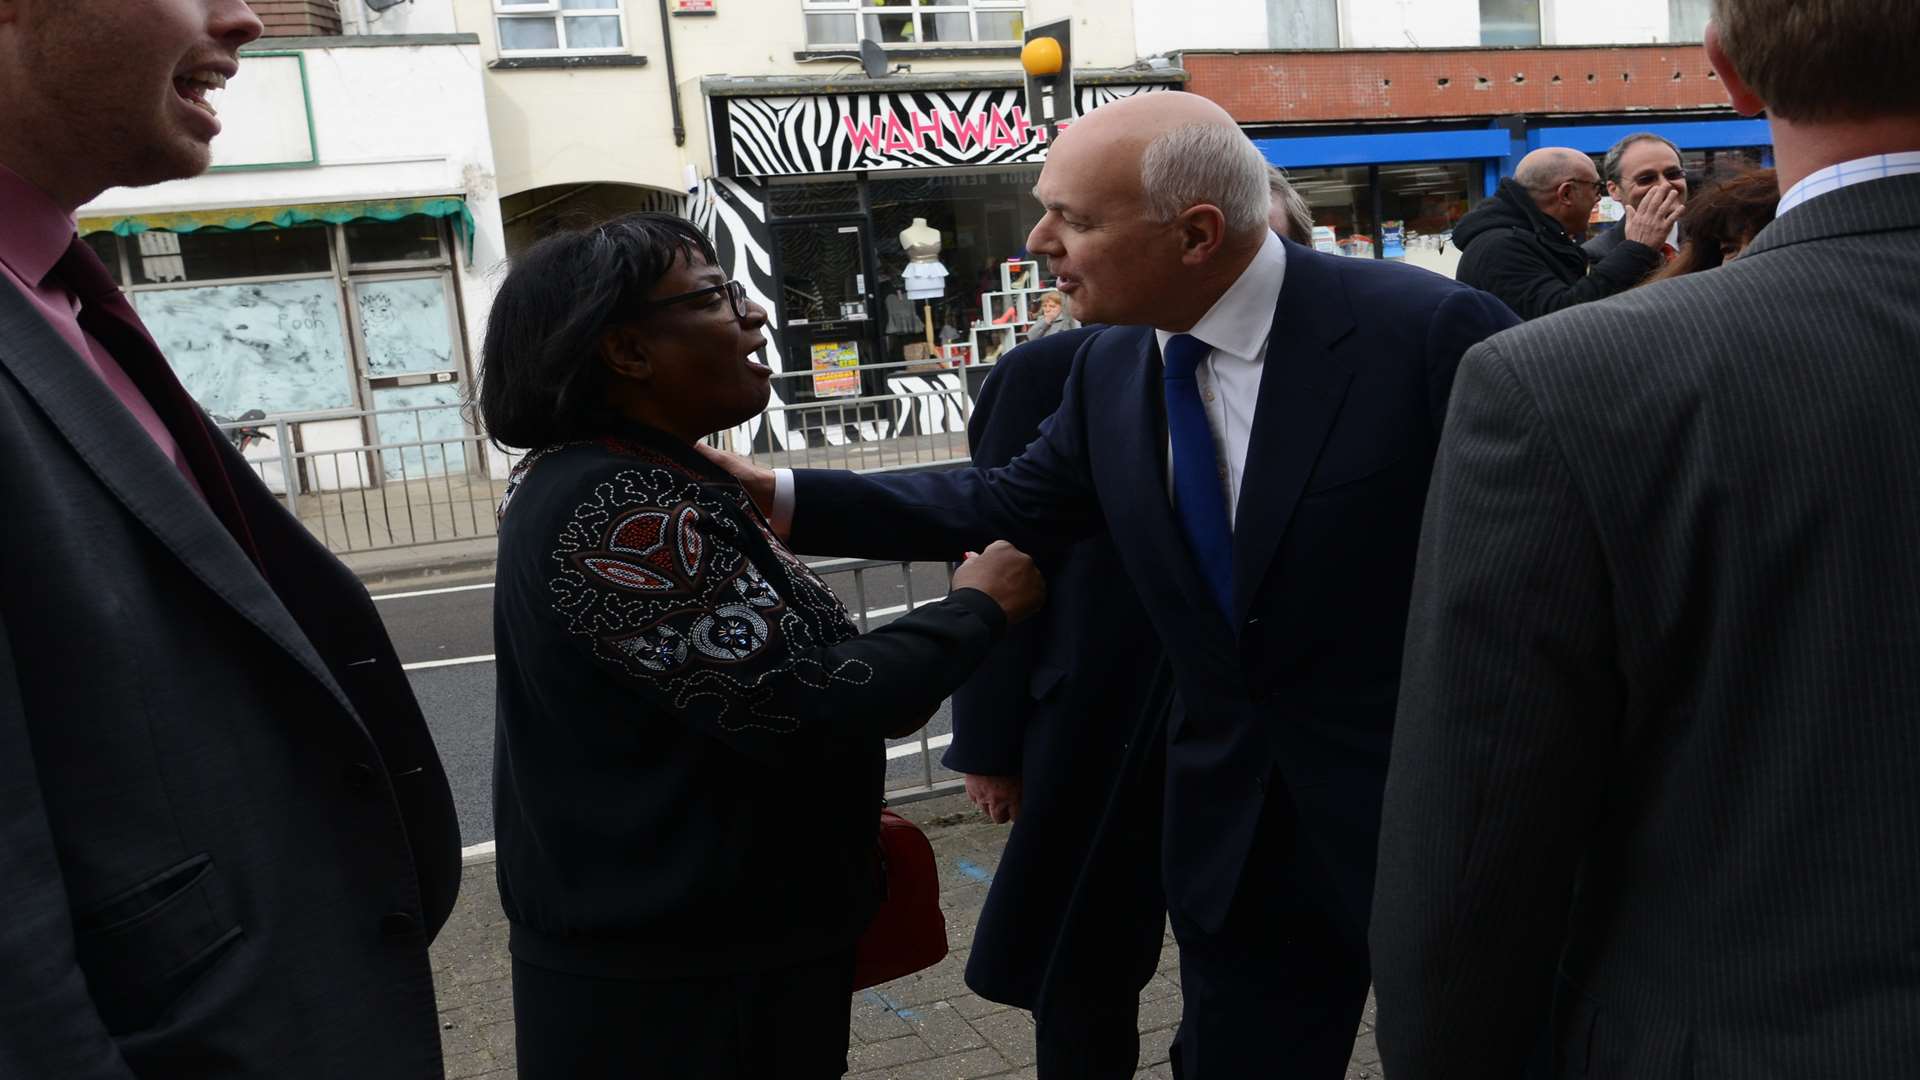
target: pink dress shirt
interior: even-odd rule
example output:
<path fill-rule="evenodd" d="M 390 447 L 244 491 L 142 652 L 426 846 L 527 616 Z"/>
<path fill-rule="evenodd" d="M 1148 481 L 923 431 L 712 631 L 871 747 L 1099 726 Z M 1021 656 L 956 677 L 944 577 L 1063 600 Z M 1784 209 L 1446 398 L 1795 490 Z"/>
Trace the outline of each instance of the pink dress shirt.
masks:
<path fill-rule="evenodd" d="M 156 412 L 104 346 L 83 331 L 78 319 L 79 300 L 59 283 L 46 280 L 56 263 L 64 256 L 75 234 L 75 220 L 44 192 L 0 164 L 0 273 L 33 304 L 57 333 L 100 378 L 194 488 L 199 490 L 183 453 Z M 45 362 L 60 363 L 65 358 L 47 357 Z"/>

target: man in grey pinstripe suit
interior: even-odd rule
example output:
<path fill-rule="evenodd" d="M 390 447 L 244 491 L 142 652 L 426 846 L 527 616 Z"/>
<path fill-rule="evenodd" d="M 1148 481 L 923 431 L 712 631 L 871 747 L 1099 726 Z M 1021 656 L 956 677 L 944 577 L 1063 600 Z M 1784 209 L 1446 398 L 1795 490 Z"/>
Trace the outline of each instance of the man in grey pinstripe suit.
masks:
<path fill-rule="evenodd" d="M 1920 81 L 1920 5 L 1910 0 L 1719 0 L 1705 46 L 1738 110 L 1770 113 L 1782 189 L 1780 215 L 1735 262 L 1531 323 L 1491 338 L 1462 361 L 1429 494 L 1385 804 L 1371 937 L 1381 1051 L 1389 1080 L 1515 1077 L 1540 1030 L 1552 1025 L 1555 1075 L 1635 1079 L 1914 1075 L 1920 1061 Z"/>

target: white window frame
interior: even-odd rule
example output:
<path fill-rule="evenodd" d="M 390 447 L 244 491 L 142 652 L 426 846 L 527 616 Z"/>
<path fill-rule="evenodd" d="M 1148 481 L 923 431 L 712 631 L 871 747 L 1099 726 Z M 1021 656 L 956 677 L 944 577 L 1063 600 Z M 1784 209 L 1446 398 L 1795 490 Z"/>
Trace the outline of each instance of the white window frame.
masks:
<path fill-rule="evenodd" d="M 627 55 L 631 53 L 629 28 L 626 22 L 626 6 L 629 0 L 615 0 L 612 8 L 586 9 L 563 9 L 559 0 L 546 0 L 536 3 L 507 3 L 502 0 L 493 0 L 494 28 L 499 54 L 504 57 L 603 55 Z M 551 49 L 514 49 L 507 46 L 499 24 L 515 17 L 533 17 L 555 21 L 560 47 Z M 610 17 L 619 19 L 622 44 L 616 47 L 573 48 L 567 45 L 566 24 L 569 18 Z"/>
<path fill-rule="evenodd" d="M 911 15 L 915 17 L 916 40 L 909 42 L 877 42 L 887 49 L 932 49 L 1021 44 L 1017 39 L 981 39 L 978 15 L 982 13 L 1024 12 L 1026 0 L 914 0 L 911 7 L 879 6 L 863 0 L 802 0 L 803 23 L 805 15 L 841 14 L 854 16 L 857 36 L 864 16 Z M 924 27 L 921 16 L 937 14 L 957 14 L 963 12 L 969 16 L 969 38 L 965 41 L 926 42 L 919 32 Z M 852 42 L 815 42 L 807 39 L 807 48 L 831 48 L 858 46 L 857 38 Z"/>

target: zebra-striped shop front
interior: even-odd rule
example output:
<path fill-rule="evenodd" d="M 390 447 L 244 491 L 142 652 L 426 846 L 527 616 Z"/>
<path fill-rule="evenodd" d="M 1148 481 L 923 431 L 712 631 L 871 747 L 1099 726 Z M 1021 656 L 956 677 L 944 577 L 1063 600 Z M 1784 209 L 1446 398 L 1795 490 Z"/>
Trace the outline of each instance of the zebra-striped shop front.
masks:
<path fill-rule="evenodd" d="M 1046 154 L 1046 131 L 1027 120 L 1016 71 L 989 76 L 871 79 L 873 89 L 854 93 L 845 82 L 784 80 L 775 96 L 762 83 L 707 80 L 717 175 L 689 199 L 688 213 L 712 235 L 727 267 L 775 317 L 768 358 L 776 370 L 776 405 L 746 435 L 759 451 L 794 451 L 869 444 L 929 443 L 964 453 L 963 429 L 986 362 L 1024 336 L 1041 312 L 1045 268 L 1027 260 L 1024 241 L 1041 212 L 1029 193 Z M 1184 72 L 1076 72 L 1076 104 L 1079 115 L 1117 98 L 1176 84 Z M 900 233 L 911 228 L 937 231 L 946 292 L 930 299 L 908 299 L 904 283 L 909 258 Z"/>

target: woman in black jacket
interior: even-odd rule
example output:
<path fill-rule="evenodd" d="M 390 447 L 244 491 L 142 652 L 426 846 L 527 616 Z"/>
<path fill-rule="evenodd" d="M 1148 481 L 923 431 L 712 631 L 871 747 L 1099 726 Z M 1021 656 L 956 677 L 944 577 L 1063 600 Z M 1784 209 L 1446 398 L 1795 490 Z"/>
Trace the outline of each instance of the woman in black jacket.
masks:
<path fill-rule="evenodd" d="M 1000 543 L 956 572 L 952 595 L 861 637 L 835 595 L 782 545 L 738 484 L 695 452 L 699 439 L 754 418 L 768 402 L 770 370 L 755 361 L 767 315 L 719 270 L 714 250 L 693 224 L 669 215 L 640 214 L 540 241 L 517 259 L 490 313 L 478 405 L 490 436 L 501 445 L 529 448 L 502 500 L 495 620 L 498 684 L 495 774 L 497 877 L 510 928 L 519 1075 L 525 1080 L 598 1077 L 811 1078 L 844 1074 L 853 947 L 883 895 L 875 835 L 884 763 L 882 738 L 914 731 L 982 659 L 1007 622 L 1037 607 L 1041 586 L 1029 559 Z"/>

